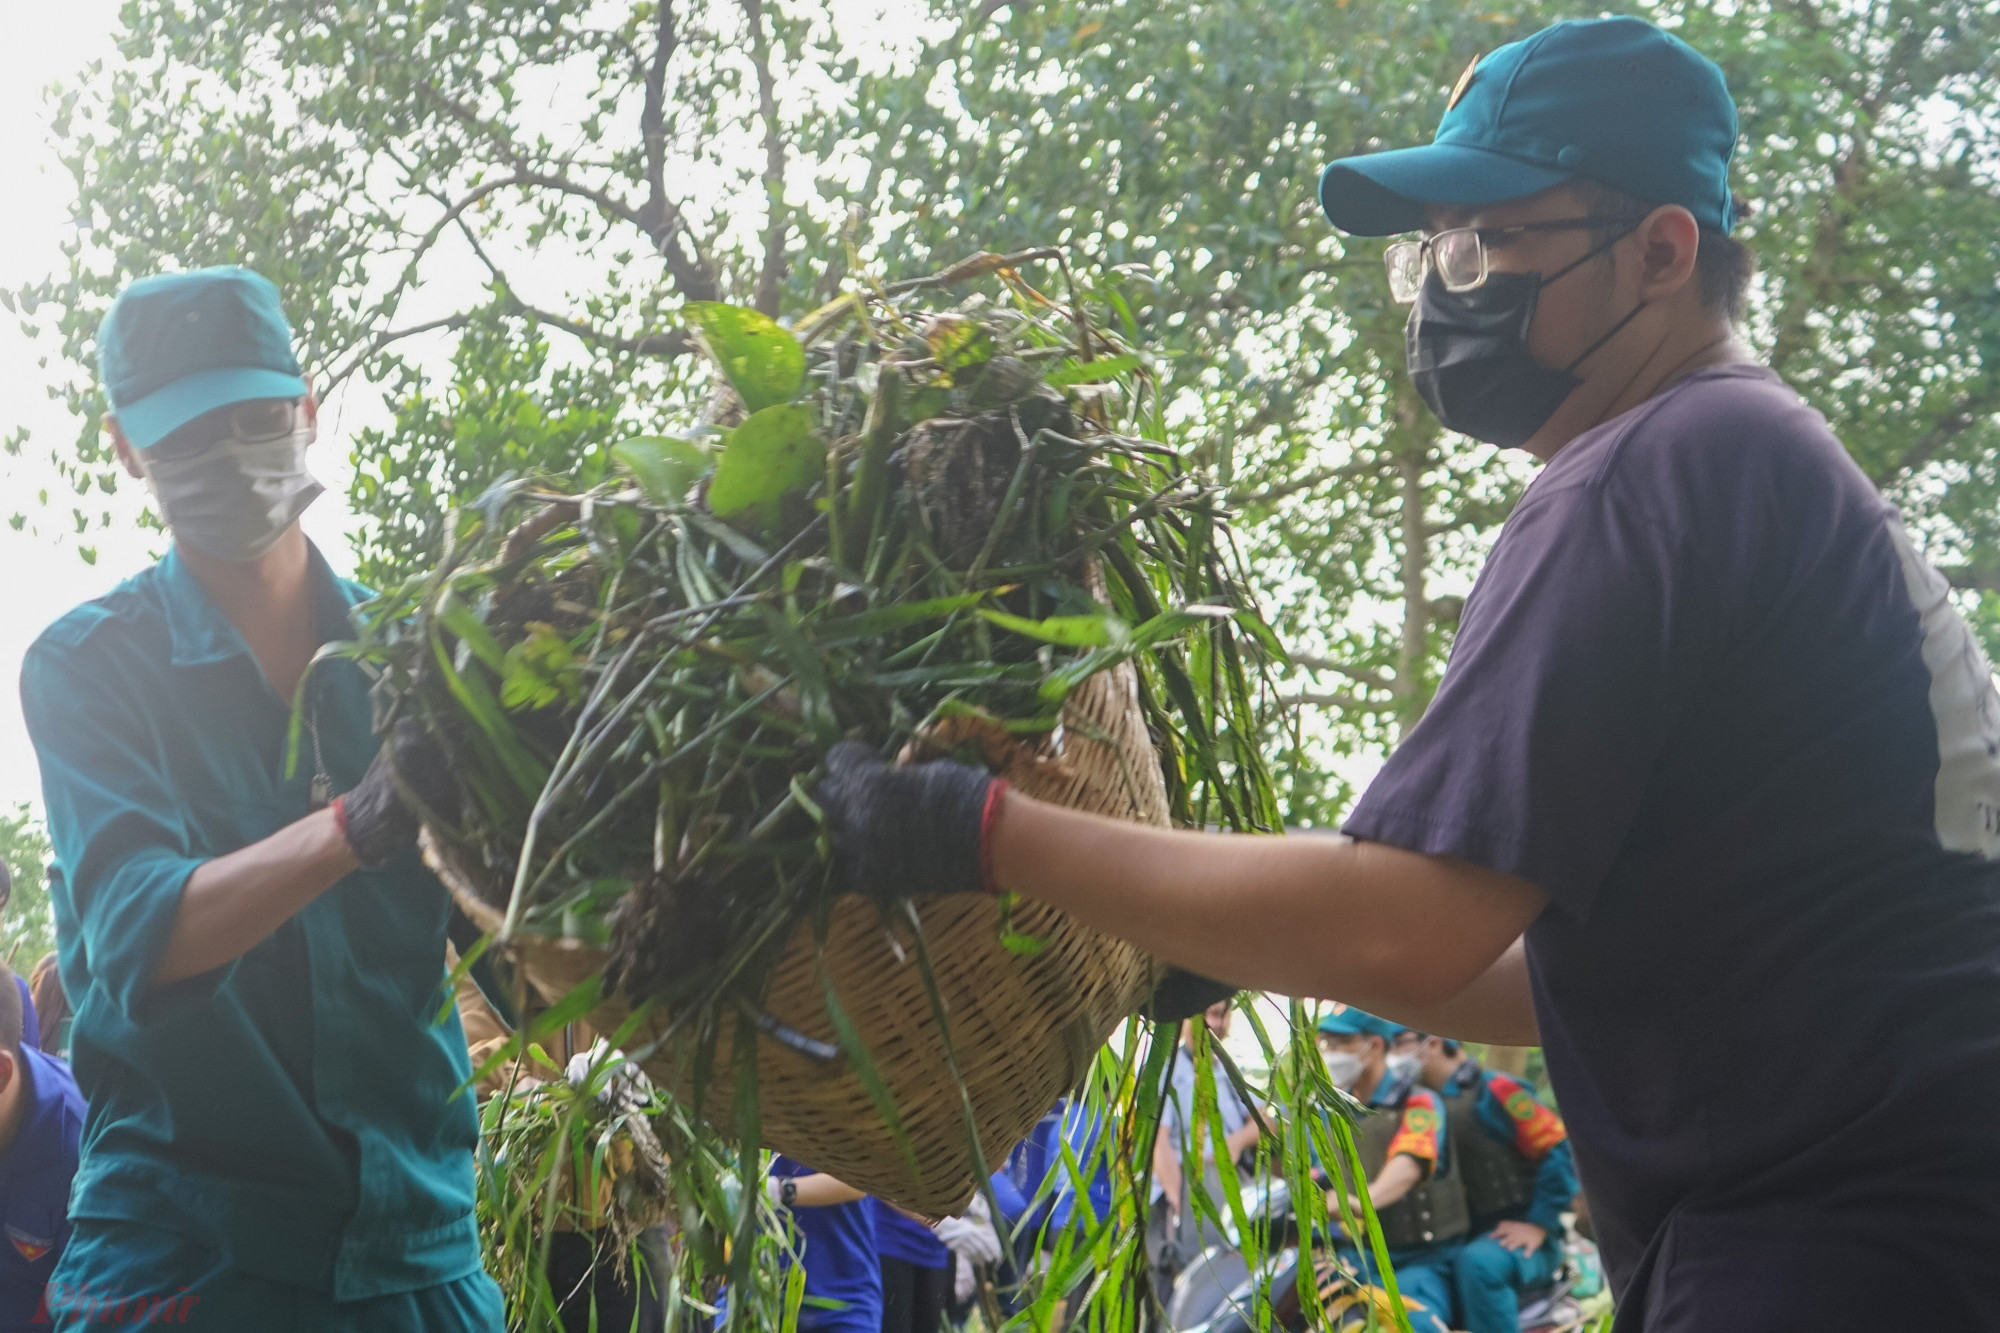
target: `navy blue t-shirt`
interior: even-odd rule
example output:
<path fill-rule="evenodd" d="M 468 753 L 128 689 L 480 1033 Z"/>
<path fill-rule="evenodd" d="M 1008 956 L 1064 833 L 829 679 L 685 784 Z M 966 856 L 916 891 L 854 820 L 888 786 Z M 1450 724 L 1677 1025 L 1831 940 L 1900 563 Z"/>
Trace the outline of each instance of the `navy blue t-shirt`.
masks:
<path fill-rule="evenodd" d="M 1621 1295 L 1621 1328 L 1757 1328 L 1761 1300 L 1789 1327 L 1924 1325 L 1910 1301 L 1934 1303 L 1928 1326 L 1987 1327 L 2000 1313 L 2000 909 L 2000 702 L 1982 654 L 1886 503 L 1815 414 L 1765 368 L 1732 365 L 1699 372 L 1571 443 L 1540 473 L 1507 523 L 1466 605 L 1448 669 L 1430 711 L 1394 753 L 1345 826 L 1352 836 L 1472 861 L 1532 880 L 1552 901 L 1526 938 L 1540 1029 L 1608 1268 Z"/>
<path fill-rule="evenodd" d="M 791 1215 L 801 1249 L 799 1260 L 805 1271 L 805 1303 L 800 1310 L 798 1327 L 816 1333 L 880 1333 L 883 1297 L 873 1206 L 867 1197 L 844 1204 L 793 1208 Z M 769 1173 L 782 1180 L 814 1174 L 813 1169 L 784 1156 L 775 1156 Z"/>
<path fill-rule="evenodd" d="M 29 1097 L 15 1139 L 0 1159 L 0 1230 L 7 1244 L 0 1248 L 0 1333 L 49 1325 L 51 1317 L 43 1307 L 45 1289 L 69 1238 L 68 1201 L 79 1158 L 79 1144 L 86 1106 L 66 1063 L 31 1047 L 23 1047 L 20 1065 L 27 1077 Z"/>

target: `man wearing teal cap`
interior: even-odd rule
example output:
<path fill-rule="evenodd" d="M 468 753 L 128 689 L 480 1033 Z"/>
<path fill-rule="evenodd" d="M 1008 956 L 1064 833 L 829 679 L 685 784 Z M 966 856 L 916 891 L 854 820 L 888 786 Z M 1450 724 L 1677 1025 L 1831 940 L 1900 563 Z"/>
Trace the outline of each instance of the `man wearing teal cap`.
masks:
<path fill-rule="evenodd" d="M 1449 1153 L 1446 1111 L 1440 1096 L 1417 1082 L 1415 1057 L 1396 1058 L 1391 1052 L 1404 1027 L 1349 1005 L 1328 1012 L 1317 1023 L 1318 1038 L 1331 1080 L 1374 1112 L 1360 1123 L 1354 1136 L 1366 1182 L 1335 1181 L 1334 1190 L 1364 1187 L 1376 1214 L 1402 1296 L 1417 1303 L 1408 1312 L 1418 1333 L 1441 1333 L 1452 1326 L 1453 1260 L 1470 1226 L 1458 1165 Z M 1372 1257 L 1345 1243 L 1337 1254 L 1348 1270 L 1376 1281 Z M 1341 1199 L 1330 1189 L 1327 1204 L 1332 1217 L 1340 1217 Z"/>
<path fill-rule="evenodd" d="M 163 560 L 45 630 L 23 663 L 22 704 L 40 762 L 49 828 L 61 873 L 52 884 L 63 984 L 76 1009 L 70 1051 L 88 1111 L 70 1211 L 74 1232 L 48 1291 L 56 1327 L 90 1328 L 109 1311 L 172 1307 L 187 1324 L 233 1330 L 500 1330 L 500 1293 L 483 1271 L 473 1211 L 475 1122 L 465 1044 L 455 1012 L 441 1024 L 448 897 L 415 857 L 413 820 L 372 737 L 367 682 L 351 662 L 306 668 L 321 644 L 348 636 L 348 611 L 366 591 L 333 575 L 296 520 L 321 489 L 305 468 L 318 414 L 274 286 L 251 271 L 224 267 L 141 279 L 118 296 L 98 334 L 111 437 L 128 471 L 147 482 L 174 544 Z M 307 722 L 297 771 L 287 765 L 286 739 L 295 697 Z"/>
<path fill-rule="evenodd" d="M 836 752 L 822 795 L 850 883 L 884 890 L 1000 888 L 1041 900 L 1188 969 L 1249 987 L 1346 999 L 1444 1037 L 1544 1047 L 1626 1331 L 1992 1327 L 2000 1295 L 2000 888 L 2000 702 L 1979 648 L 1888 505 L 1813 411 L 1734 339 L 1750 272 L 1727 187 L 1736 113 L 1719 69 L 1678 39 L 1638 19 L 1561 23 L 1481 57 L 1456 80 L 1434 144 L 1332 163 L 1319 196 L 1334 225 L 1360 236 L 1422 231 L 1387 248 L 1389 293 L 1410 306 L 1406 359 L 1414 387 L 1449 431 L 1526 451 L 1544 464 L 1500 535 L 1466 604 L 1437 696 L 1333 838 L 1237 837 L 1141 829 L 1058 809 L 997 786 L 985 771 L 946 762 L 898 769 L 853 748 Z"/>

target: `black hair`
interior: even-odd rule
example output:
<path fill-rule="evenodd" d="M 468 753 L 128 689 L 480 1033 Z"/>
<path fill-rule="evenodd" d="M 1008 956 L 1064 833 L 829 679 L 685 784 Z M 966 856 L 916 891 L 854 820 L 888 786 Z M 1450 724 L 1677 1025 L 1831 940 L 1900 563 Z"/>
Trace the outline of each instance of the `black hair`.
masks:
<path fill-rule="evenodd" d="M 0 962 L 0 1048 L 18 1057 L 23 1040 L 25 1016 L 20 987 L 14 973 L 4 962 Z"/>
<path fill-rule="evenodd" d="M 1756 270 L 1755 256 L 1747 246 L 1715 226 L 1702 222 L 1699 227 L 1696 273 L 1700 302 L 1705 308 L 1722 312 L 1734 324 L 1743 322 L 1750 286 Z M 1593 178 L 1579 176 L 1567 182 L 1590 216 L 1619 217 L 1649 213 L 1661 205 L 1627 193 Z M 1748 209 L 1732 195 L 1730 202 L 1732 220 L 1745 215 Z"/>

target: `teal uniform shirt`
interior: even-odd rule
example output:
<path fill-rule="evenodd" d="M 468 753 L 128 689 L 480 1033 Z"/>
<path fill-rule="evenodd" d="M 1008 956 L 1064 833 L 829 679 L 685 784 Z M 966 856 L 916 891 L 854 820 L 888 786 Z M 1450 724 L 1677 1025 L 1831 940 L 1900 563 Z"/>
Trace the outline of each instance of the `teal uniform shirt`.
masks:
<path fill-rule="evenodd" d="M 476 1126 L 466 1047 L 455 1010 L 441 1023 L 448 896 L 411 851 L 348 875 L 239 958 L 208 974 L 153 989 L 148 985 L 171 931 L 184 883 L 202 862 L 260 840 L 310 812 L 313 742 L 303 738 L 297 772 L 285 773 L 290 706 L 271 689 L 243 640 L 174 553 L 153 567 L 54 623 L 27 653 L 21 686 L 27 724 L 40 760 L 48 822 L 59 871 L 52 884 L 63 983 L 73 1003 L 72 1066 L 89 1106 L 70 1214 L 75 1221 L 134 1222 L 168 1230 L 219 1253 L 236 1270 L 348 1301 L 416 1290 L 478 1273 L 481 1261 L 473 1214 Z M 332 661 L 313 672 L 306 690 L 332 792 L 357 784 L 376 750 L 366 680 L 352 662 Z M 321 640 L 347 637 L 349 611 L 366 590 L 334 577 L 316 550 L 310 556 Z"/>

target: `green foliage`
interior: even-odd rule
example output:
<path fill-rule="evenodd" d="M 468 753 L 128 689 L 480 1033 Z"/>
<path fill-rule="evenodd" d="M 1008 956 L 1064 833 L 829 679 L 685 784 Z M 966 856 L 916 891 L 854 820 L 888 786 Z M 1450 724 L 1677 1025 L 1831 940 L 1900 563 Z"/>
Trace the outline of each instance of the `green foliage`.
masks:
<path fill-rule="evenodd" d="M 0 915 L 0 958 L 23 977 L 44 956 L 55 948 L 54 922 L 47 887 L 47 875 L 53 854 L 45 828 L 30 806 L 24 803 L 0 814 L 0 860 L 4 860 L 12 878 L 12 894 L 4 915 Z"/>
<path fill-rule="evenodd" d="M 1327 823 L 1346 801 L 1339 760 L 1388 746 L 1427 706 L 1475 568 L 1529 473 L 1525 458 L 1442 436 L 1401 374 L 1403 312 L 1387 299 L 1376 242 L 1343 240 L 1318 215 L 1311 184 L 1330 158 L 1427 139 L 1453 80 L 1471 57 L 1555 19 L 1598 12 L 1573 0 L 1163 7 L 1140 0 L 912 9 L 892 17 L 897 57 L 857 62 L 817 5 L 488 0 L 381 8 L 249 0 L 133 0 L 121 63 L 57 94 L 82 225 L 69 273 L 13 295 L 30 324 L 56 322 L 73 356 L 68 398 L 90 420 L 89 335 L 112 289 L 161 263 L 252 262 L 283 284 L 323 382 L 368 374 L 387 387 L 399 426 L 364 447 L 354 506 L 371 521 L 363 565 L 386 581 L 437 537 L 438 496 L 576 451 L 586 470 L 619 435 L 694 428 L 645 409 L 677 398 L 696 338 L 741 348 L 759 325 L 705 327 L 719 299 L 770 313 L 862 262 L 898 275 L 935 270 L 970 253 L 1061 242 L 1081 272 L 1120 270 L 1123 316 L 1156 354 L 1161 406 L 1244 512 L 1245 554 L 1297 667 L 1290 707 L 1263 724 L 1293 822 Z M 2000 600 L 2000 291 L 2000 117 L 1994 116 L 1996 14 L 1958 0 L 1710 4 L 1652 0 L 1640 10 L 1678 28 L 1723 65 L 1742 106 L 1738 188 L 1759 206 L 1740 230 L 1763 264 L 1749 329 L 1754 344 L 1821 409 L 1961 588 Z M 89 437 L 66 449 L 82 531 L 119 480 Z M 434 383 L 396 357 L 415 334 L 457 346 L 453 383 Z M 479 300 L 437 310 L 437 274 L 470 268 L 490 280 Z M 737 385 L 751 412 L 794 397 L 789 368 L 770 366 L 771 382 Z M 557 354 L 502 355 L 500 327 L 562 339 Z M 553 423 L 596 410 L 619 419 L 568 430 L 516 417 L 530 403 Z M 561 269 L 566 298 L 537 294 L 545 266 Z"/>
<path fill-rule="evenodd" d="M 631 403 L 632 386 L 616 364 L 593 362 L 580 367 L 552 367 L 548 344 L 537 322 L 487 308 L 470 321 L 455 346 L 450 379 L 440 385 L 411 363 L 392 358 L 387 387 L 395 419 L 387 429 L 362 431 L 354 439 L 353 503 L 371 521 L 357 539 L 358 577 L 376 587 L 396 582 L 429 565 L 444 544 L 446 518 L 454 506 L 507 478 L 531 472 L 559 472 L 588 487 L 607 475 L 613 444 L 631 431 L 626 417 L 647 417 Z"/>
<path fill-rule="evenodd" d="M 700 332 L 707 351 L 753 416 L 767 408 L 791 402 L 802 386 L 805 373 L 805 351 L 792 334 L 760 311 L 718 302 L 690 302 L 682 314 Z"/>
<path fill-rule="evenodd" d="M 710 507 L 718 517 L 728 518 L 752 511 L 767 534 L 779 528 L 783 498 L 802 489 L 822 472 L 825 447 L 814 435 L 812 413 L 800 406 L 779 403 L 757 411 L 732 431 L 723 446 L 708 495 Z"/>
<path fill-rule="evenodd" d="M 1529 473 L 1525 457 L 1442 436 L 1402 374 L 1403 311 L 1388 300 L 1376 241 L 1339 238 L 1318 213 L 1312 183 L 1334 157 L 1428 140 L 1452 82 L 1471 57 L 1555 19 L 1601 12 L 1566 0 L 1511 0 L 1503 4 L 1160 6 L 1137 0 L 1087 0 L 1077 5 L 987 8 L 963 25 L 955 5 L 933 8 L 949 31 L 905 70 L 861 79 L 847 134 L 871 165 L 854 199 L 876 223 L 878 253 L 920 267 L 965 251 L 1061 240 L 1082 263 L 1133 272 L 1132 311 L 1161 360 L 1169 402 L 1244 510 L 1248 559 L 1301 672 L 1294 725 L 1274 724 L 1267 743 L 1292 822 L 1328 823 L 1347 800 L 1337 758 L 1388 745 L 1428 704 L 1475 568 Z M 2000 119 L 1994 113 L 2000 13 L 1956 0 L 1713 5 L 1665 1 L 1641 7 L 1721 62 L 1741 103 L 1744 137 L 1735 183 L 1759 207 L 1741 231 L 1764 267 L 1748 331 L 1754 344 L 1821 409 L 1865 468 L 1910 513 L 1929 553 L 1966 589 L 2000 588 Z"/>

